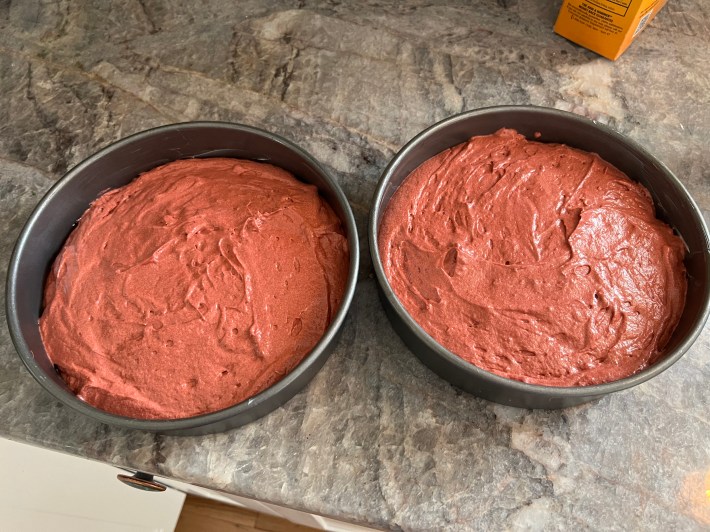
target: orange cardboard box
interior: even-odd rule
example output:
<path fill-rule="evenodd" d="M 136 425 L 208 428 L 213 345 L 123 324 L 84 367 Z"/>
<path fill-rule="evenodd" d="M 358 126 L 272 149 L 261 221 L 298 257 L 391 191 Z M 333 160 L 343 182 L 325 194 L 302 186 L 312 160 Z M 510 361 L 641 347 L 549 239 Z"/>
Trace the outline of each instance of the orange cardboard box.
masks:
<path fill-rule="evenodd" d="M 615 60 L 625 51 L 634 39 L 665 5 L 666 0 L 564 0 L 554 28 L 556 33 L 609 59 Z"/>

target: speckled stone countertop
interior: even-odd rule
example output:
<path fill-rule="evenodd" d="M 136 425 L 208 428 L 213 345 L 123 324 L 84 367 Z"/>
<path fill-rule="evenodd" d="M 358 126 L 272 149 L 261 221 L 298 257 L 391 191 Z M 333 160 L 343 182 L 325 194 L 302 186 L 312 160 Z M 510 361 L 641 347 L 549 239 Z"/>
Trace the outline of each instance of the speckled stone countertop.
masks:
<path fill-rule="evenodd" d="M 3 277 L 17 233 L 39 198 L 66 170 L 96 150 L 121 137 L 160 124 L 201 118 L 254 124 L 291 138 L 320 159 L 342 184 L 358 219 L 363 249 L 361 282 L 339 347 L 306 390 L 266 418 L 231 432 L 201 437 L 166 437 L 118 430 L 89 421 L 57 403 L 35 383 L 16 356 L 5 325 L 4 301 L 0 313 L 0 436 L 369 526 L 410 530 L 451 529 L 604 529 L 707 530 L 710 526 L 710 328 L 706 328 L 690 352 L 667 372 L 635 389 L 564 411 L 528 411 L 494 405 L 457 391 L 422 366 L 390 328 L 377 297 L 366 244 L 366 217 L 378 175 L 402 144 L 426 126 L 459 111 L 497 104 L 536 104 L 574 111 L 608 124 L 647 146 L 681 178 L 706 214 L 710 211 L 710 46 L 710 5 L 702 0 L 671 1 L 622 58 L 613 63 L 571 44 L 551 31 L 560 2 L 503 0 L 474 2 L 397 2 L 163 1 L 120 1 L 0 2 L 0 273 Z"/>

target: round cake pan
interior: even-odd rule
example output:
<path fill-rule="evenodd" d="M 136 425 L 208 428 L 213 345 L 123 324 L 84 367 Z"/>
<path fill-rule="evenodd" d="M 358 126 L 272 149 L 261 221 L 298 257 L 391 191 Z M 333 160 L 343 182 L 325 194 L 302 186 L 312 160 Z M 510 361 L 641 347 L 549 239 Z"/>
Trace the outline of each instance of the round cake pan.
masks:
<path fill-rule="evenodd" d="M 507 405 L 530 408 L 560 408 L 586 402 L 607 394 L 629 388 L 650 379 L 667 369 L 687 351 L 701 331 L 710 311 L 710 238 L 701 213 L 683 185 L 667 168 L 640 145 L 609 128 L 575 114 L 547 108 L 527 106 L 501 106 L 466 112 L 441 121 L 416 136 L 397 153 L 383 173 L 375 193 L 369 226 L 369 242 L 371 254 L 385 309 L 394 328 L 414 354 L 433 371 L 457 387 L 488 400 Z M 687 247 L 686 265 L 688 284 L 685 308 L 676 330 L 656 363 L 628 378 L 604 384 L 580 387 L 556 387 L 528 384 L 499 376 L 481 369 L 465 361 L 440 345 L 413 320 L 395 295 L 385 275 L 378 246 L 378 229 L 383 215 L 393 194 L 412 171 L 429 158 L 474 136 L 494 133 L 501 128 L 513 128 L 531 140 L 563 144 L 597 154 L 646 187 L 652 195 L 658 217 L 666 222 L 680 234 Z"/>
<path fill-rule="evenodd" d="M 110 145 L 73 168 L 51 188 L 32 213 L 18 239 L 11 259 L 7 281 L 7 317 L 12 340 L 20 357 L 32 375 L 47 391 L 64 404 L 100 422 L 127 428 L 174 434 L 199 434 L 226 430 L 254 421 L 285 403 L 308 383 L 323 365 L 336 344 L 356 287 L 359 252 L 357 232 L 354 218 L 345 195 L 329 173 L 310 155 L 290 141 L 265 131 L 244 125 L 215 122 L 193 122 L 164 126 L 138 133 Z M 74 395 L 55 371 L 41 340 L 38 322 L 41 312 L 45 279 L 54 259 L 79 218 L 94 200 L 107 190 L 126 185 L 140 174 L 165 163 L 181 158 L 227 157 L 247 159 L 270 163 L 289 171 L 302 181 L 315 185 L 340 218 L 346 231 L 350 249 L 350 264 L 346 288 L 341 305 L 323 336 L 310 353 L 283 379 L 248 400 L 223 410 L 188 418 L 169 420 L 143 420 L 114 415 L 91 406 Z"/>

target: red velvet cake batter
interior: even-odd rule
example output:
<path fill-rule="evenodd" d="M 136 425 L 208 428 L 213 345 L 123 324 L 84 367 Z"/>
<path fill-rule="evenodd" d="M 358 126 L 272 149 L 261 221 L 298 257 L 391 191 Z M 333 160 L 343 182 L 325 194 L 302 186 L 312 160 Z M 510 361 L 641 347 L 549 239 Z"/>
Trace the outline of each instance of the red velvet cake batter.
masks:
<path fill-rule="evenodd" d="M 409 176 L 395 194 L 382 219 L 379 246 L 388 280 L 404 307 L 428 334 L 458 356 L 487 371 L 524 382 L 554 386 L 597 385 L 630 376 L 653 362 L 670 337 L 683 311 L 686 289 L 683 242 L 667 225 L 656 219 L 648 190 L 596 155 L 562 145 L 531 142 L 512 130 L 501 130 L 495 134 L 473 138 L 426 161 Z"/>
<path fill-rule="evenodd" d="M 313 186 L 304 184 L 282 169 L 267 164 L 226 158 L 177 161 L 147 172 L 128 185 L 104 194 L 86 211 L 54 263 L 45 288 L 45 309 L 39 325 L 48 354 L 73 392 L 92 405 L 115 414 L 144 419 L 177 419 L 210 412 L 234 405 L 262 391 L 292 370 L 320 339 L 342 301 L 349 267 L 349 250 L 340 221 Z"/>

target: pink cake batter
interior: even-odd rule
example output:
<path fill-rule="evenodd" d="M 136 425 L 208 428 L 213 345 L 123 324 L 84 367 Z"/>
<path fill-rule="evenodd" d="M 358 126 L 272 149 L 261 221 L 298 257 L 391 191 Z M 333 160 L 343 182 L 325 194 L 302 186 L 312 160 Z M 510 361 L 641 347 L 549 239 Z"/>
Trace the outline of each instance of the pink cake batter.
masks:
<path fill-rule="evenodd" d="M 189 417 L 226 408 L 251 397 L 282 378 L 300 362 L 324 334 L 344 294 L 349 265 L 348 244 L 339 219 L 313 186 L 302 183 L 286 171 L 271 165 L 242 160 L 221 158 L 178 161 L 150 170 L 126 186 L 104 194 L 88 208 L 55 261 L 46 284 L 44 312 L 39 323 L 46 350 L 71 390 L 85 401 L 108 412 L 141 419 L 169 419 Z"/>
<path fill-rule="evenodd" d="M 554 386 L 578 386 L 604 383 L 630 376 L 653 362 L 669 339 L 682 314 L 686 290 L 683 242 L 667 225 L 655 218 L 653 202 L 647 190 L 598 156 L 562 145 L 533 142 L 506 128 L 492 135 L 475 137 L 429 159 L 409 175 L 394 196 L 383 217 L 378 241 L 386 275 L 400 302 L 423 329 L 446 348 L 476 366 L 505 377 L 531 383 Z"/>

